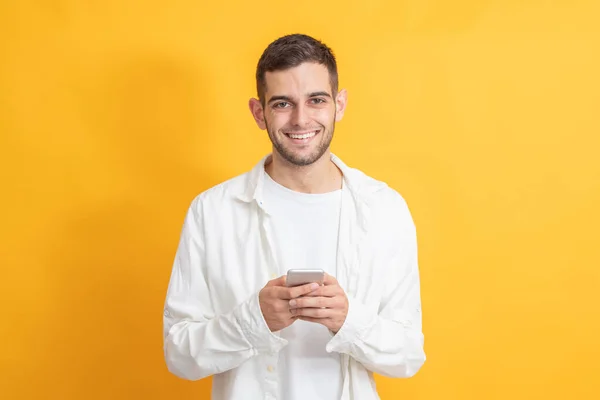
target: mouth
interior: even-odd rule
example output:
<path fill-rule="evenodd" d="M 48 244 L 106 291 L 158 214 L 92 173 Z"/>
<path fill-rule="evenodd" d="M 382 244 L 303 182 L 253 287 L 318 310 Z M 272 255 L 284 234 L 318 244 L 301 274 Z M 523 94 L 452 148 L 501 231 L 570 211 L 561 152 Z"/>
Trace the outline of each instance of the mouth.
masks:
<path fill-rule="evenodd" d="M 315 130 L 298 132 L 284 132 L 284 133 L 292 142 L 300 144 L 305 144 L 309 142 L 316 136 L 320 133 L 320 129 Z"/>

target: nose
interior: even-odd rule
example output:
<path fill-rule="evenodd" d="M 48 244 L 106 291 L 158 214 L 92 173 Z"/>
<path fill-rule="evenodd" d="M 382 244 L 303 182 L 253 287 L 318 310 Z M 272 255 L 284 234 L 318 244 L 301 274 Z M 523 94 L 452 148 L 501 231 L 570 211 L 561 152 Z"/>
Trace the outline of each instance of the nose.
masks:
<path fill-rule="evenodd" d="M 294 108 L 292 115 L 291 122 L 294 126 L 302 127 L 306 126 L 310 119 L 309 110 L 308 111 L 304 105 L 299 105 Z"/>

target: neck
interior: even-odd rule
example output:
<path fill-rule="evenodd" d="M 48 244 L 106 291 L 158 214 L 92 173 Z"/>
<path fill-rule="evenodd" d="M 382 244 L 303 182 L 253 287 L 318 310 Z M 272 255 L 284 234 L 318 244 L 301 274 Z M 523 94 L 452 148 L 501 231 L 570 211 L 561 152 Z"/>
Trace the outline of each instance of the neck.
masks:
<path fill-rule="evenodd" d="M 312 164 L 305 166 L 298 166 L 290 163 L 284 159 L 274 150 L 271 159 L 265 166 L 265 170 L 273 180 L 291 190 L 303 193 L 314 194 L 325 193 L 341 189 L 342 183 L 342 174 L 338 167 L 331 160 L 329 151 L 323 154 L 321 158 Z"/>

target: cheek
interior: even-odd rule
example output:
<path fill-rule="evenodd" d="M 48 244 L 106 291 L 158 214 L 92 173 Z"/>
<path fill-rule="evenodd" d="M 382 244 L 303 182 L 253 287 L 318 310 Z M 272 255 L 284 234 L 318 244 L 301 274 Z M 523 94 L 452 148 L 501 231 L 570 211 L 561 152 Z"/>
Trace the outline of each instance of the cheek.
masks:
<path fill-rule="evenodd" d="M 319 109 L 314 112 L 313 116 L 313 120 L 321 124 L 321 125 L 328 126 L 333 122 L 335 114 L 333 110 L 331 109 Z"/>
<path fill-rule="evenodd" d="M 285 113 L 277 112 L 271 112 L 267 119 L 267 123 L 269 124 L 269 128 L 273 131 L 277 131 L 284 127 L 285 127 L 289 120 L 289 118 Z"/>
<path fill-rule="evenodd" d="M 332 126 L 332 120 L 328 118 L 322 118 L 318 119 L 313 120 L 324 130 L 330 131 Z"/>

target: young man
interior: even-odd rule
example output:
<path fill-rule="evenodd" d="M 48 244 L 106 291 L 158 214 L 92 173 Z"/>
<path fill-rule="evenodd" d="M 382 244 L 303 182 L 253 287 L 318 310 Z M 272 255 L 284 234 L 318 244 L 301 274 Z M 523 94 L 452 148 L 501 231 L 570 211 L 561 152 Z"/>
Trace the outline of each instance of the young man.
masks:
<path fill-rule="evenodd" d="M 213 375 L 213 399 L 357 399 L 361 400 L 378 399 L 372 373 L 393 377 L 412 377 L 424 363 L 420 289 L 415 226 L 405 201 L 395 190 L 347 165 L 329 151 L 336 121 L 343 119 L 347 96 L 346 90 L 339 91 L 336 61 L 328 46 L 306 35 L 288 35 L 270 44 L 260 58 L 256 72 L 258 99 L 250 99 L 250 110 L 259 127 L 267 131 L 273 146 L 272 154 L 264 157 L 251 171 L 211 188 L 194 199 L 188 211 L 175 258 L 164 309 L 164 352 L 169 371 L 190 381 Z M 292 269 L 325 269 L 326 277 L 323 285 L 286 286 L 286 271 Z"/>

